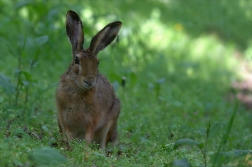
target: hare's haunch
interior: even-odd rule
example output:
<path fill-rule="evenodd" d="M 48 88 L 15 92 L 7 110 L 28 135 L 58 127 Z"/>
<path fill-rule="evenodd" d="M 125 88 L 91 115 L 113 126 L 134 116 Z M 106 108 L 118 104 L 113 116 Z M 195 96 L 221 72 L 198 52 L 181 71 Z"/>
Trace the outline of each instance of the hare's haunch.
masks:
<path fill-rule="evenodd" d="M 60 131 L 63 135 L 65 140 L 69 140 L 77 138 L 86 140 L 88 143 L 95 142 L 99 144 L 101 149 L 103 149 L 107 146 L 108 142 L 115 143 L 117 140 L 117 122 L 120 111 L 120 102 L 115 94 L 112 86 L 105 77 L 98 72 L 98 63 L 97 54 L 114 40 L 120 30 L 122 23 L 118 21 L 109 24 L 97 33 L 92 39 L 89 48 L 85 49 L 83 48 L 84 40 L 84 36 L 82 22 L 79 16 L 71 10 L 67 12 L 66 19 L 66 31 L 72 46 L 72 61 L 69 68 L 61 77 L 56 93 L 56 98 L 58 113 L 58 123 Z"/>

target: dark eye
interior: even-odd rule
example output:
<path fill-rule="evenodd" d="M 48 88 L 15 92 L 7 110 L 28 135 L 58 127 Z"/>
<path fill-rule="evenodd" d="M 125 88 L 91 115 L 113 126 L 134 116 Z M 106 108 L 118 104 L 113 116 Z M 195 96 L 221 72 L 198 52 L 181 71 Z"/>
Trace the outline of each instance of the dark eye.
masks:
<path fill-rule="evenodd" d="M 79 57 L 75 57 L 75 64 L 79 64 Z"/>
<path fill-rule="evenodd" d="M 101 61 L 98 60 L 97 68 L 99 66 L 99 62 Z"/>

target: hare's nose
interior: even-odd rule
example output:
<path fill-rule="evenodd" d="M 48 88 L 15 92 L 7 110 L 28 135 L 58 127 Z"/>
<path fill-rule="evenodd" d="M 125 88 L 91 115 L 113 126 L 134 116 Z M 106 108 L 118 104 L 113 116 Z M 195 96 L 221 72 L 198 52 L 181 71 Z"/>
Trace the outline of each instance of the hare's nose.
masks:
<path fill-rule="evenodd" d="M 91 77 L 85 77 L 84 82 L 85 84 L 89 86 L 93 86 L 95 81 L 95 77 L 89 76 Z"/>
<path fill-rule="evenodd" d="M 88 83 L 88 81 L 84 80 L 84 83 L 88 85 L 89 87 L 91 85 L 89 81 Z"/>

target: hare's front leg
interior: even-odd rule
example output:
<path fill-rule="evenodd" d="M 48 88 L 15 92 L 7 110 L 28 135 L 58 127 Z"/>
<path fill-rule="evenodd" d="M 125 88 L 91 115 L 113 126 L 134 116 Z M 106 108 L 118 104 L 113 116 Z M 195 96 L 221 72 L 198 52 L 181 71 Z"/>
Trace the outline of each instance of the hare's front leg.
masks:
<path fill-rule="evenodd" d="M 93 127 L 89 125 L 90 126 L 87 125 L 85 129 L 85 136 L 84 140 L 86 141 L 88 145 L 91 144 L 92 140 L 93 142 L 94 132 L 94 128 Z"/>
<path fill-rule="evenodd" d="M 104 150 L 107 144 L 109 136 L 108 135 L 109 132 L 113 123 L 113 120 L 109 120 L 111 121 L 108 121 L 106 125 L 105 125 L 101 131 L 100 138 L 101 136 L 100 142 L 101 140 L 100 145 L 100 149 Z"/>
<path fill-rule="evenodd" d="M 70 141 L 74 138 L 73 137 L 68 126 L 64 126 L 64 128 L 61 124 L 60 126 L 60 123 L 58 123 L 59 127 L 59 130 L 62 135 L 63 135 L 63 139 L 66 141 Z"/>
<path fill-rule="evenodd" d="M 63 135 L 63 139 L 66 141 L 69 141 L 73 139 L 73 137 L 71 133 L 70 128 L 66 125 L 64 124 L 66 123 L 62 123 L 63 121 L 62 120 L 64 119 L 59 119 L 62 117 L 58 117 L 58 125 L 60 133 Z"/>
<path fill-rule="evenodd" d="M 63 133 L 64 137 L 64 140 L 66 141 L 70 141 L 74 138 L 73 137 L 70 130 L 68 126 L 67 125 L 64 129 Z"/>

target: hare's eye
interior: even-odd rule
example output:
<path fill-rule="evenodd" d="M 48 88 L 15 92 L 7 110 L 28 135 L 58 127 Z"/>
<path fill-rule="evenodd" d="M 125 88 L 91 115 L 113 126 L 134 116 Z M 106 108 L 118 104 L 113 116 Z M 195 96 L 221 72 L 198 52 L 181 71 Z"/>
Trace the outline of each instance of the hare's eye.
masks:
<path fill-rule="evenodd" d="M 79 64 L 79 57 L 75 57 L 75 64 Z"/>
<path fill-rule="evenodd" d="M 97 68 L 99 65 L 99 59 L 98 61 Z"/>

